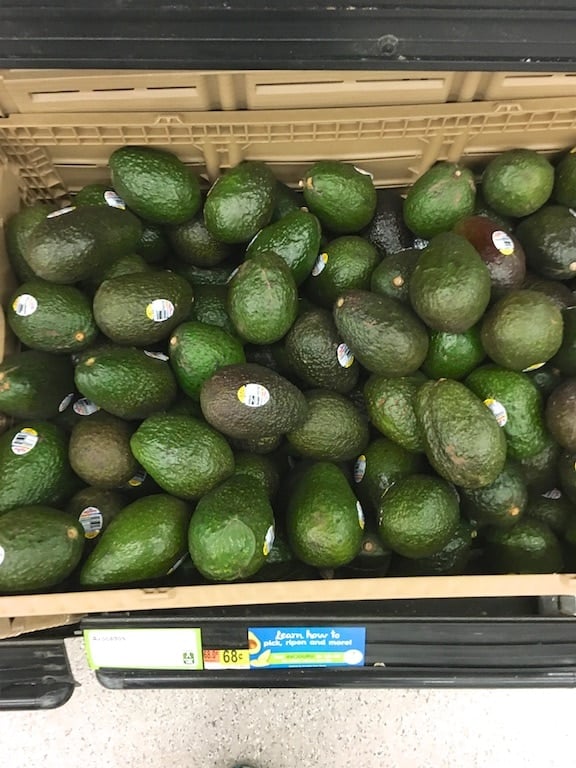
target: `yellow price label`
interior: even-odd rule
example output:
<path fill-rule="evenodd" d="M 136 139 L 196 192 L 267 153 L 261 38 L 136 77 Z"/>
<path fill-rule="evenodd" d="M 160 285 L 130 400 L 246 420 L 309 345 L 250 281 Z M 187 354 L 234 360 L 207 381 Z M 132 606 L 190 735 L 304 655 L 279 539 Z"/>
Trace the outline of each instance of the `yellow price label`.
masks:
<path fill-rule="evenodd" d="M 227 649 L 229 650 L 203 650 L 204 669 L 250 669 L 249 650 Z"/>

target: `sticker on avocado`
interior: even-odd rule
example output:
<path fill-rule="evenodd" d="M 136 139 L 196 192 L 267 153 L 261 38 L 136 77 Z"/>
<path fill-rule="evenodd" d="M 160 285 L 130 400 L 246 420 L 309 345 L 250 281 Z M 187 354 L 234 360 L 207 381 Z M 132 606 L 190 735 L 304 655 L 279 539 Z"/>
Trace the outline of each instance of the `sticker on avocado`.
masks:
<path fill-rule="evenodd" d="M 542 363 L 537 363 L 530 366 L 522 370 L 524 371 L 521 372 L 530 372 L 538 369 L 542 367 L 547 363 L 543 362 L 540 362 Z"/>
<path fill-rule="evenodd" d="M 128 485 L 132 487 L 139 487 L 145 481 L 147 477 L 147 472 L 143 469 L 139 469 L 135 475 L 128 481 Z"/>
<path fill-rule="evenodd" d="M 122 198 L 113 190 L 107 190 L 104 194 L 104 199 L 108 206 L 124 210 L 126 209 L 126 204 Z"/>
<path fill-rule="evenodd" d="M 69 393 L 66 397 L 65 396 L 59 405 L 58 408 L 59 413 L 61 413 L 65 411 L 69 406 L 74 398 L 74 393 Z"/>
<path fill-rule="evenodd" d="M 504 427 L 508 420 L 507 412 L 503 404 L 493 398 L 489 398 L 485 400 L 484 399 L 484 403 L 492 413 L 496 419 L 497 422 L 500 427 Z"/>
<path fill-rule="evenodd" d="M 355 483 L 360 483 L 364 477 L 366 469 L 366 456 L 362 453 L 357 459 L 354 466 L 353 475 Z"/>
<path fill-rule="evenodd" d="M 47 214 L 46 218 L 49 219 L 58 217 L 69 213 L 76 210 L 76 206 L 68 206 L 52 212 Z"/>
<path fill-rule="evenodd" d="M 39 439 L 38 432 L 32 428 L 26 427 L 19 431 L 13 438 L 11 442 L 11 450 L 16 455 L 26 455 L 35 447 Z"/>
<path fill-rule="evenodd" d="M 146 316 L 151 320 L 155 322 L 163 322 L 171 318 L 175 310 L 173 303 L 167 299 L 155 299 L 146 306 Z"/>
<path fill-rule="evenodd" d="M 568 208 L 569 212 L 572 216 L 576 217 L 576 211 L 572 208 Z"/>
<path fill-rule="evenodd" d="M 272 524 L 268 529 L 265 536 L 263 547 L 263 553 L 266 558 L 268 556 L 273 546 L 275 538 L 275 529 Z"/>
<path fill-rule="evenodd" d="M 513 240 L 505 231 L 497 230 L 492 233 L 492 241 L 494 245 L 501 254 L 507 256 L 512 255 L 515 249 Z"/>
<path fill-rule="evenodd" d="M 101 512 L 97 507 L 89 506 L 84 509 L 80 514 L 78 520 L 84 530 L 86 539 L 95 539 L 100 533 L 103 526 L 103 516 Z"/>
<path fill-rule="evenodd" d="M 249 407 L 254 408 L 262 407 L 268 403 L 270 398 L 270 394 L 266 387 L 262 385 L 253 383 L 250 383 L 239 388 L 237 392 L 237 396 L 240 402 Z"/>
<path fill-rule="evenodd" d="M 312 276 L 318 276 L 325 268 L 329 258 L 327 253 L 321 253 L 317 258 L 313 267 L 312 272 L 311 271 Z"/>
<path fill-rule="evenodd" d="M 556 500 L 560 499 L 562 497 L 562 493 L 559 489 L 555 488 L 553 489 L 548 491 L 542 494 L 542 497 L 545 498 L 549 499 Z"/>
<path fill-rule="evenodd" d="M 0 548 L 0 564 L 1 566 L 4 561 L 5 557 L 5 551 L 3 547 L 1 545 Z"/>
<path fill-rule="evenodd" d="M 360 528 L 364 531 L 365 525 L 365 517 L 363 509 L 361 504 L 358 500 L 356 503 L 356 507 L 358 516 L 358 520 Z"/>
<path fill-rule="evenodd" d="M 364 169 L 360 168 L 356 166 L 353 166 L 355 171 L 362 175 L 370 177 L 373 181 L 374 176 L 372 173 Z"/>
<path fill-rule="evenodd" d="M 339 365 L 344 368 L 348 368 L 351 367 L 355 360 L 354 356 L 347 345 L 344 343 L 340 343 L 337 349 L 337 357 Z"/>
<path fill-rule="evenodd" d="M 231 272 L 226 281 L 226 284 L 230 283 L 235 276 L 238 272 L 239 271 L 239 267 L 237 267 Z"/>
<path fill-rule="evenodd" d="M 13 300 L 12 307 L 17 316 L 23 317 L 27 317 L 33 314 L 38 309 L 38 302 L 36 298 L 29 294 L 21 294 Z"/>
<path fill-rule="evenodd" d="M 166 576 L 170 575 L 175 572 L 186 559 L 188 556 L 188 551 L 181 556 L 167 572 Z"/>
<path fill-rule="evenodd" d="M 84 416 L 88 416 L 93 414 L 100 410 L 100 407 L 87 398 L 81 398 L 75 402 L 73 406 L 73 410 L 77 415 Z"/>
<path fill-rule="evenodd" d="M 414 240 L 413 247 L 417 250 L 422 250 L 424 249 L 428 246 L 429 242 L 428 240 L 421 238 L 417 238 Z"/>
<path fill-rule="evenodd" d="M 166 362 L 170 359 L 169 358 L 166 354 L 159 352 L 155 352 L 144 350 L 144 354 L 151 358 Z"/>

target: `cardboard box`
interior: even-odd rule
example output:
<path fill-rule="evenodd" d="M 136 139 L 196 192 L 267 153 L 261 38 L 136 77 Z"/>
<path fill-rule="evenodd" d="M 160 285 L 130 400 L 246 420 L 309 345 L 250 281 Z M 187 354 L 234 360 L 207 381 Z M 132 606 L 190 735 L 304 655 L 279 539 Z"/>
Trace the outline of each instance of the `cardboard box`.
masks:
<path fill-rule="evenodd" d="M 70 193 L 89 183 L 108 180 L 107 159 L 114 149 L 125 144 L 147 144 L 171 150 L 198 172 L 208 185 L 224 170 L 246 159 L 267 161 L 279 179 L 295 187 L 306 169 L 317 159 L 340 159 L 370 170 L 378 187 L 406 187 L 438 160 L 460 161 L 473 168 L 482 168 L 490 158 L 507 149 L 526 146 L 554 158 L 576 143 L 576 104 L 573 94 L 574 73 L 334 72 L 193 72 L 0 71 L 0 227 L 22 204 L 44 199 L 66 202 Z M 85 613 L 209 606 L 386 599 L 576 594 L 576 574 L 477 576 L 373 579 L 114 590 L 0 597 L 0 636 L 62 623 Z M 0 298 L 4 304 L 14 286 L 0 236 Z M 0 349 L 5 355 L 15 348 L 0 311 Z"/>

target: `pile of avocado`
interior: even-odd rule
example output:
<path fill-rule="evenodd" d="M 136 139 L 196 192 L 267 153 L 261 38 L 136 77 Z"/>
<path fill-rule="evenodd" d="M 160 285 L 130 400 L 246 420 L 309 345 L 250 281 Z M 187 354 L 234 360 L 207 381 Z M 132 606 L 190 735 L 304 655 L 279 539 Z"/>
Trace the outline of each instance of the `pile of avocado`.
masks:
<path fill-rule="evenodd" d="M 478 573 L 543 573 L 576 569 L 576 153 L 569 153 L 555 166 L 535 151 L 514 148 L 490 160 L 479 178 L 460 164 L 439 161 L 405 193 L 375 189 L 371 174 L 348 163 L 321 160 L 308 168 L 295 190 L 278 181 L 265 163 L 249 160 L 229 169 L 204 194 L 198 177 L 173 153 L 149 147 L 126 146 L 110 155 L 110 183 L 85 186 L 65 208 L 37 201 L 6 222 L 6 247 L 19 285 L 4 310 L 22 350 L 0 363 L 0 410 L 8 427 L 0 436 L 0 594 L 140 585 Z"/>

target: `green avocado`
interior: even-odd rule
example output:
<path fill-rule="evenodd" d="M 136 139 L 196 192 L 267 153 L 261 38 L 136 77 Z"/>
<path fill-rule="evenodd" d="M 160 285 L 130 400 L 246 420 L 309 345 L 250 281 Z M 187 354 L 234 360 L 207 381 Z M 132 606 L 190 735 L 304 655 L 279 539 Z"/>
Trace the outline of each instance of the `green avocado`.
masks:
<path fill-rule="evenodd" d="M 566 380 L 557 386 L 548 399 L 545 412 L 546 424 L 550 432 L 559 445 L 570 452 L 576 452 L 576 379 L 571 378 Z"/>
<path fill-rule="evenodd" d="M 338 238 L 330 242 L 319 257 L 306 284 L 307 295 L 314 304 L 330 309 L 343 291 L 349 289 L 369 290 L 371 276 L 379 260 L 379 256 L 375 247 L 362 237 L 351 235 Z"/>
<path fill-rule="evenodd" d="M 489 162 L 482 177 L 482 190 L 487 203 L 496 211 L 506 216 L 519 217 L 527 216 L 542 207 L 551 195 L 554 183 L 554 169 L 545 157 L 530 149 L 514 149 L 502 153 Z"/>
<path fill-rule="evenodd" d="M 376 267 L 372 273 L 370 283 L 370 290 L 375 293 L 397 299 L 404 302 L 409 302 L 409 287 L 411 278 L 421 253 L 419 249 L 411 248 L 394 253 L 384 258 Z"/>
<path fill-rule="evenodd" d="M 421 373 L 413 376 L 393 378 L 377 375 L 371 375 L 364 387 L 364 396 L 369 418 L 371 422 L 381 433 L 407 450 L 414 452 L 423 452 L 425 448 L 423 436 L 421 428 L 416 417 L 414 400 L 417 392 L 427 379 Z"/>
<path fill-rule="evenodd" d="M 480 326 L 476 325 L 461 333 L 452 333 L 440 331 L 431 331 L 430 336 L 430 342 L 427 356 L 422 366 L 422 371 L 431 378 L 449 378 L 457 380 L 461 380 L 470 373 L 485 359 L 486 355 L 481 340 Z"/>
<path fill-rule="evenodd" d="M 32 205 L 22 208 L 19 212 L 9 218 L 5 226 L 5 240 L 8 257 L 12 270 L 20 283 L 35 279 L 35 273 L 28 264 L 24 255 L 27 249 L 27 243 L 34 228 L 45 219 L 48 214 L 56 210 L 56 204 L 36 203 Z"/>
<path fill-rule="evenodd" d="M 218 265 L 225 260 L 231 257 L 233 253 L 231 246 L 217 240 L 208 230 L 205 224 L 203 213 L 199 212 L 191 219 L 168 230 L 168 237 L 176 255 L 184 263 L 203 268 L 210 268 Z"/>
<path fill-rule="evenodd" d="M 72 430 L 69 443 L 69 459 L 73 470 L 85 483 L 104 489 L 118 488 L 129 481 L 137 473 L 139 466 L 130 449 L 130 439 L 133 432 L 133 427 L 120 419 L 104 412 L 100 412 L 89 419 L 81 419 Z"/>
<path fill-rule="evenodd" d="M 563 558 L 560 543 L 554 534 L 547 525 L 537 520 L 527 519 L 521 521 L 509 529 L 490 528 L 485 535 L 486 543 L 486 561 L 493 572 L 500 573 L 517 573 L 521 574 L 540 573 L 554 573 L 563 570 Z"/>
<path fill-rule="evenodd" d="M 501 528 L 508 528 L 516 524 L 522 517 L 526 509 L 528 498 L 528 490 L 520 470 L 512 464 L 508 463 L 492 484 L 476 489 L 461 489 L 460 493 L 462 502 L 462 507 L 469 519 L 479 526 L 489 525 Z"/>
<path fill-rule="evenodd" d="M 576 274 L 576 218 L 572 209 L 555 205 L 550 205 L 542 208 L 526 219 L 521 222 L 516 231 L 516 235 L 524 247 L 527 263 L 530 269 L 545 278 L 557 280 L 568 280 L 574 278 Z"/>
<path fill-rule="evenodd" d="M 60 410 L 64 410 L 66 400 L 74 389 L 74 377 L 72 365 L 68 359 L 33 350 L 29 350 L 9 356 L 0 366 L 0 412 L 16 418 L 48 419 L 57 416 Z"/>

